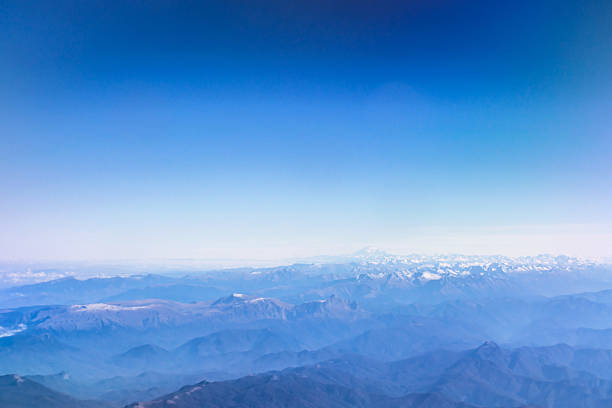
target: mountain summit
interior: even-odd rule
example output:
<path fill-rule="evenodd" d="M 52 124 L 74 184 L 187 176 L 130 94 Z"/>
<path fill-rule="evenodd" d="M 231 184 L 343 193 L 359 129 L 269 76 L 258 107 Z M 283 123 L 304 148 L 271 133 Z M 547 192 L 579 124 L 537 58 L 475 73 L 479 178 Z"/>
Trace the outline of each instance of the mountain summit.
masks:
<path fill-rule="evenodd" d="M 353 253 L 353 257 L 363 260 L 370 261 L 383 261 L 391 259 L 396 257 L 396 256 L 385 251 L 379 248 L 372 246 L 367 246 Z"/>

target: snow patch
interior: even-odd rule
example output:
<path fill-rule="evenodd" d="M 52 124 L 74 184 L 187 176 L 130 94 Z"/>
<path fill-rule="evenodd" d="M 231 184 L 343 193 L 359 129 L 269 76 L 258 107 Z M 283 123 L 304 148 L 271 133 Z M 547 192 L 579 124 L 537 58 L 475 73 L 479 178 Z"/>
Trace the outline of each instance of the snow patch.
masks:
<path fill-rule="evenodd" d="M 27 326 L 24 324 L 20 324 L 15 328 L 10 329 L 0 326 L 0 338 L 13 336 L 14 335 L 27 329 Z"/>
<path fill-rule="evenodd" d="M 421 275 L 424 280 L 438 280 L 442 278 L 442 276 L 436 273 L 425 271 Z"/>
<path fill-rule="evenodd" d="M 151 308 L 151 305 L 131 306 L 124 306 L 112 304 L 98 303 L 83 305 L 75 305 L 71 306 L 71 309 L 76 312 L 84 312 L 107 311 L 130 311 L 147 309 Z"/>

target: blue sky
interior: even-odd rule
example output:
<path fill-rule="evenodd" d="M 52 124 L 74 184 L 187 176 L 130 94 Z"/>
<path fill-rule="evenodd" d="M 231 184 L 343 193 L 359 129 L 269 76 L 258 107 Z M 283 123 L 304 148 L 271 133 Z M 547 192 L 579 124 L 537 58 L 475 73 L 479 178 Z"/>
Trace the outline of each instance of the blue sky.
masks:
<path fill-rule="evenodd" d="M 0 257 L 7 259 L 98 259 L 172 257 L 280 258 L 351 251 L 372 243 L 398 252 L 449 252 L 527 254 L 543 252 L 612 256 L 612 5 L 607 1 L 503 2 L 450 0 L 422 1 L 233 1 L 173 2 L 169 1 L 85 2 L 60 0 L 39 2 L 0 1 L 0 183 Z"/>

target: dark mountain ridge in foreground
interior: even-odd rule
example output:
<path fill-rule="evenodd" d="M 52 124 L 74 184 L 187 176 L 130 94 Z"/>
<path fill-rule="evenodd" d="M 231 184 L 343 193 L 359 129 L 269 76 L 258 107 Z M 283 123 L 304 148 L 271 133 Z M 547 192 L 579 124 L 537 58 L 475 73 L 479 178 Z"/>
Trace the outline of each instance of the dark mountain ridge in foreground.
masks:
<path fill-rule="evenodd" d="M 208 383 L 204 382 L 183 388 L 177 392 L 150 402 L 132 404 L 125 408 L 219 408 L 223 407 L 242 408 L 276 408 L 284 407 L 307 408 L 323 407 L 340 408 L 396 408 L 476 408 L 475 406 L 451 401 L 438 394 L 415 394 L 397 398 L 370 393 L 330 383 L 324 383 L 293 374 L 266 374 L 252 377 L 247 377 L 231 382 Z"/>
<path fill-rule="evenodd" d="M 129 407 L 140 408 L 261 407 L 426 407 L 430 406 L 508 408 L 535 406 L 545 408 L 572 408 L 577 406 L 600 408 L 609 407 L 612 402 L 612 380 L 603 379 L 584 371 L 560 364 L 566 360 L 567 346 L 506 350 L 491 342 L 486 342 L 477 348 L 461 352 L 438 351 L 401 361 L 383 363 L 358 356 L 348 356 L 308 366 L 244 377 L 236 380 L 217 382 L 202 382 L 149 402 L 135 403 Z"/>

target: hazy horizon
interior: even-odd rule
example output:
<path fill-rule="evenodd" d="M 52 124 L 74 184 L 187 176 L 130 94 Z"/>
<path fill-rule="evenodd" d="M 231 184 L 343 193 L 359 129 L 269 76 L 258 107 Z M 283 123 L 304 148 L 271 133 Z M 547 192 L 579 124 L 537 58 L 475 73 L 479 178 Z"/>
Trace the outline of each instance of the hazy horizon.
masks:
<path fill-rule="evenodd" d="M 238 253 L 234 255 L 202 256 L 160 256 L 102 257 L 37 257 L 26 257 L 0 258 L 0 263 L 45 264 L 51 265 L 64 263 L 87 264 L 109 264 L 126 265 L 144 263 L 159 267 L 163 267 L 183 262 L 187 265 L 191 263 L 196 266 L 216 265 L 220 267 L 243 266 L 284 265 L 295 262 L 310 261 L 316 262 L 318 258 L 346 257 L 368 248 L 379 250 L 394 256 L 458 256 L 475 257 L 500 256 L 513 259 L 544 256 L 563 256 L 599 262 L 612 260 L 612 256 L 604 252 L 594 252 L 578 253 L 574 251 L 550 251 L 533 249 L 522 251 L 482 250 L 470 251 L 433 249 L 429 250 L 418 250 L 413 247 L 366 245 L 347 248 L 345 245 L 338 251 L 327 250 L 317 251 L 309 251 L 301 248 L 297 251 L 288 251 L 284 250 L 271 255 L 260 250 L 255 252 L 247 251 L 251 256 Z"/>

